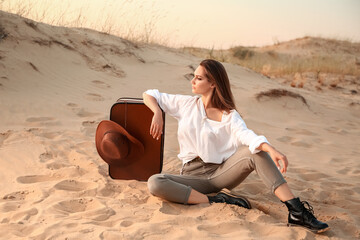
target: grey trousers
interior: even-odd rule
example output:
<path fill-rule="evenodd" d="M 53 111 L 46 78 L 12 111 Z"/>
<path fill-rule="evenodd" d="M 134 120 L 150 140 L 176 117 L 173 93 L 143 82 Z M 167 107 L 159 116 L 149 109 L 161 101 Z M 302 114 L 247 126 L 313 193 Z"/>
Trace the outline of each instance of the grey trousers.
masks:
<path fill-rule="evenodd" d="M 172 202 L 187 204 L 192 189 L 196 190 L 204 194 L 215 193 L 224 188 L 232 189 L 238 185 L 254 170 L 255 170 L 264 183 L 272 192 L 286 181 L 271 158 L 267 153 L 262 151 L 256 154 L 252 154 L 247 147 L 241 147 L 237 152 L 224 162 L 222 164 L 204 163 L 200 158 L 196 158 L 184 165 L 180 175 L 164 174 L 155 174 L 148 179 L 148 186 L 150 193 L 156 196 Z"/>

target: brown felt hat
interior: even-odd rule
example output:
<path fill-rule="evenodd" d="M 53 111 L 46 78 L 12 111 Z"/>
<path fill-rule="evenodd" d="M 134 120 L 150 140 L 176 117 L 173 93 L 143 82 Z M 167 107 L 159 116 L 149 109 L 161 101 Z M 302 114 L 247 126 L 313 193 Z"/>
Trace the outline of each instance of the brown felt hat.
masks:
<path fill-rule="evenodd" d="M 128 167 L 131 165 L 135 165 L 137 161 L 143 157 L 144 151 L 144 145 L 137 139 L 130 134 L 120 125 L 113 121 L 108 120 L 104 120 L 99 123 L 96 132 L 95 141 L 97 150 L 102 159 L 107 163 L 108 163 L 110 168 L 121 168 Z"/>

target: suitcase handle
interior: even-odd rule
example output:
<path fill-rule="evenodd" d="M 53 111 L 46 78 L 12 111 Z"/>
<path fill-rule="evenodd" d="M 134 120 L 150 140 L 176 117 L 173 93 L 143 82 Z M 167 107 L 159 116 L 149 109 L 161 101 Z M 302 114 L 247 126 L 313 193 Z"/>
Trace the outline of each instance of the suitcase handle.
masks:
<path fill-rule="evenodd" d="M 132 101 L 132 103 L 143 103 L 143 99 L 141 98 L 124 97 L 123 97 L 120 98 L 116 101 L 117 103 L 122 102 Z"/>

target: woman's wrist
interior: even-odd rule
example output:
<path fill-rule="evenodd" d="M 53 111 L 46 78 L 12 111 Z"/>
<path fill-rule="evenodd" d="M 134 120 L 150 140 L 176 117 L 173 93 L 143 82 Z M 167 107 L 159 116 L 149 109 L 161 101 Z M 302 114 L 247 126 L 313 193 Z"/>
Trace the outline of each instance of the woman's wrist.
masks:
<path fill-rule="evenodd" d="M 257 149 L 263 151 L 268 152 L 272 150 L 273 149 L 274 149 L 271 145 L 266 142 L 262 142 L 264 143 L 261 143 Z"/>
<path fill-rule="evenodd" d="M 158 106 L 158 108 L 154 110 L 154 115 L 160 115 L 161 117 L 162 113 L 162 112 L 160 108 Z"/>

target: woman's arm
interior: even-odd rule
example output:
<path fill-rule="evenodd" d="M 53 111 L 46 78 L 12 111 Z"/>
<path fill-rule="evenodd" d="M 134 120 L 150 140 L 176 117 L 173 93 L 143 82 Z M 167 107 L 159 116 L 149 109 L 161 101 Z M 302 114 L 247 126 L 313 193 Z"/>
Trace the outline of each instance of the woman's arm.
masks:
<path fill-rule="evenodd" d="M 270 156 L 281 172 L 282 173 L 286 173 L 287 169 L 288 163 L 287 157 L 278 151 L 268 143 L 263 143 L 256 149 L 267 152 Z M 283 168 L 281 170 L 281 167 L 279 163 L 280 160 L 283 164 Z"/>
<path fill-rule="evenodd" d="M 155 98 L 152 96 L 145 93 L 143 93 L 144 104 L 152 110 L 154 114 L 150 128 L 150 135 L 155 139 L 156 137 L 157 141 L 161 136 L 163 128 L 163 124 L 162 111 L 158 105 L 158 104 Z"/>

